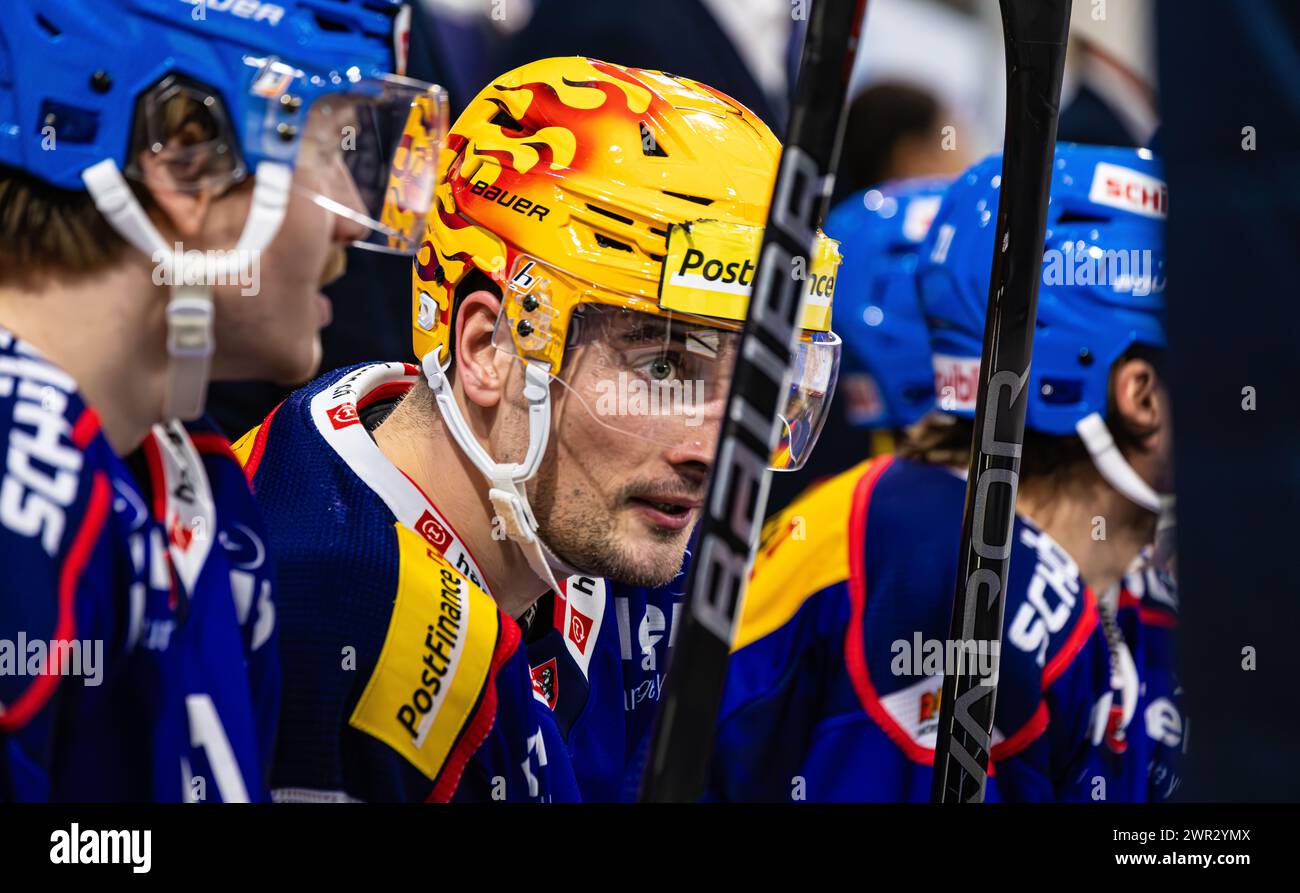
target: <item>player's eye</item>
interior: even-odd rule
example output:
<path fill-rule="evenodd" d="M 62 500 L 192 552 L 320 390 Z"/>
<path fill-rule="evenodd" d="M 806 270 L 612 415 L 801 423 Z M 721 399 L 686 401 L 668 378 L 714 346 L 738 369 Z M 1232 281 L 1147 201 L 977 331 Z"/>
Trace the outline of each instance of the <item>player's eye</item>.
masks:
<path fill-rule="evenodd" d="M 634 368 L 648 380 L 656 382 L 664 382 L 680 379 L 682 375 L 683 359 L 680 354 L 673 352 L 657 352 L 642 358 L 634 364 Z"/>

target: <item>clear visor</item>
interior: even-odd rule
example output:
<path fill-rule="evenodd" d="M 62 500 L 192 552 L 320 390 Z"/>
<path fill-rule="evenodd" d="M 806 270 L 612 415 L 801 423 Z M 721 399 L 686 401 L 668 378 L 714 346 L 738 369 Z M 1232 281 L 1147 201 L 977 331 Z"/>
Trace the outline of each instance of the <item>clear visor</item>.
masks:
<path fill-rule="evenodd" d="M 616 296 L 527 258 L 520 260 L 510 281 L 494 333 L 494 346 L 519 358 L 546 365 L 563 392 L 555 398 L 559 413 L 574 405 L 605 427 L 641 441 L 713 461 L 741 338 L 739 322 L 658 309 L 654 300 L 636 296 Z M 779 439 L 770 463 L 774 470 L 795 470 L 803 466 L 818 438 L 833 391 L 839 364 L 840 340 L 832 332 L 807 335 L 798 342 L 790 376 L 779 397 Z M 555 307 L 573 306 L 566 323 Z"/>
<path fill-rule="evenodd" d="M 442 87 L 395 76 L 373 79 L 356 77 L 340 90 L 321 95 L 305 107 L 304 96 L 316 90 L 304 73 L 275 60 L 245 60 L 258 69 L 251 90 L 260 100 L 244 123 L 248 139 L 269 159 L 287 164 L 295 169 L 291 187 L 317 204 L 366 228 L 355 244 L 361 247 L 397 254 L 415 254 L 432 204 L 438 151 L 447 129 L 447 99 Z M 171 188 L 221 192 L 243 181 L 249 175 L 236 133 L 218 96 L 200 85 L 171 75 L 142 97 L 134 139 L 137 151 L 152 153 Z M 148 179 L 134 156 L 125 173 L 143 181 Z"/>
<path fill-rule="evenodd" d="M 361 82 L 357 92 L 329 94 L 317 100 L 310 110 L 295 171 L 316 176 L 295 176 L 294 187 L 321 206 L 367 228 L 367 235 L 353 243 L 358 247 L 396 254 L 413 255 L 418 247 L 433 200 L 438 151 L 447 127 L 446 97 L 441 88 L 399 78 Z"/>

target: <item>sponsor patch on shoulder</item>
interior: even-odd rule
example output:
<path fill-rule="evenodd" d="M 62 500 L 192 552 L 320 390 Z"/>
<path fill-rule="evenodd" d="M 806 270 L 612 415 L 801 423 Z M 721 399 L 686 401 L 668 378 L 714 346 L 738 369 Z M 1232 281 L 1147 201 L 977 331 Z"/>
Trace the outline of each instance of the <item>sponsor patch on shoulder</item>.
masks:
<path fill-rule="evenodd" d="M 400 557 L 398 590 L 387 634 L 375 668 L 349 720 L 350 725 L 386 743 L 432 780 L 437 778 L 456 740 L 471 718 L 488 678 L 499 629 L 499 613 L 494 602 L 449 565 L 422 536 L 400 525 L 396 525 Z"/>

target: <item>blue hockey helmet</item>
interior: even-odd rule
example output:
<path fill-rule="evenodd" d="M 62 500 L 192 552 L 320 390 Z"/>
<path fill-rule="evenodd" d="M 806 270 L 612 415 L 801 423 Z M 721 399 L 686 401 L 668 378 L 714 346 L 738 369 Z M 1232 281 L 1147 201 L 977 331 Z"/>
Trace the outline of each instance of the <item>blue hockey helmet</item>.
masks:
<path fill-rule="evenodd" d="M 1149 150 L 1061 143 L 1056 147 L 1026 413 L 1026 428 L 1050 435 L 1074 435 L 1081 419 L 1106 414 L 1112 365 L 1134 346 L 1165 348 L 1164 305 L 1165 271 L 1164 227 L 1168 198 L 1160 163 Z M 996 155 L 981 161 L 955 180 L 945 196 L 922 250 L 917 282 L 934 349 L 935 396 L 941 409 L 970 418 L 974 413 L 1003 159 Z"/>
<path fill-rule="evenodd" d="M 843 260 L 837 276 L 837 294 L 840 300 L 836 327 L 845 343 L 838 387 L 849 424 L 869 428 L 903 428 L 923 416 L 935 403 L 929 337 L 916 292 L 915 273 L 921 244 L 940 205 L 948 180 L 924 178 L 891 182 L 853 194 L 842 201 L 828 214 L 826 233 L 839 241 Z"/>
<path fill-rule="evenodd" d="M 255 173 L 260 190 L 245 235 L 250 243 L 273 238 L 295 161 L 317 131 L 338 149 L 359 194 L 351 206 L 329 196 L 311 196 L 329 209 L 369 226 L 372 234 L 363 247 L 414 254 L 431 198 L 438 143 L 446 128 L 446 101 L 443 89 L 403 77 L 410 12 L 397 0 L 179 0 L 6 0 L 0 10 L 0 163 L 66 190 L 87 190 L 123 237 L 149 253 L 159 248 L 134 214 L 122 214 L 111 168 L 130 176 L 139 172 L 131 152 L 161 148 L 166 105 L 179 94 L 187 94 L 204 105 L 216 136 L 202 147 L 227 159 L 218 176 L 231 183 Z M 321 127 L 308 128 L 313 111 Z"/>
<path fill-rule="evenodd" d="M 1056 146 L 1026 411 L 1026 429 L 1053 436 L 1079 435 L 1103 478 L 1132 500 L 1153 511 L 1166 511 L 1172 497 L 1158 495 L 1126 462 L 1106 425 L 1111 370 L 1116 362 L 1136 346 L 1159 350 L 1166 346 L 1164 318 L 1165 261 L 1164 232 L 1169 201 L 1160 163 L 1149 150 L 1061 143 Z M 973 166 L 949 187 L 922 250 L 917 275 L 923 310 L 931 333 L 936 399 L 940 409 L 968 418 L 974 415 L 1001 175 L 1002 156 L 993 156 Z"/>
<path fill-rule="evenodd" d="M 212 284 L 247 268 L 275 237 L 286 213 L 291 189 L 330 211 L 368 227 L 369 235 L 356 244 L 394 253 L 415 254 L 433 201 L 437 155 L 447 122 L 446 95 L 442 88 L 403 77 L 410 13 L 398 0 L 273 0 L 6 0 L 0 7 L 0 164 L 61 189 L 88 192 L 98 210 L 122 238 L 156 262 L 172 290 L 166 317 L 170 367 L 166 414 L 188 420 L 201 412 L 212 351 Z M 127 181 L 148 183 L 140 157 L 161 162 L 182 187 L 220 192 L 254 175 L 250 211 L 236 246 L 217 259 L 167 244 Z M 320 176 L 303 183 L 293 177 L 295 165 L 310 156 Z"/>

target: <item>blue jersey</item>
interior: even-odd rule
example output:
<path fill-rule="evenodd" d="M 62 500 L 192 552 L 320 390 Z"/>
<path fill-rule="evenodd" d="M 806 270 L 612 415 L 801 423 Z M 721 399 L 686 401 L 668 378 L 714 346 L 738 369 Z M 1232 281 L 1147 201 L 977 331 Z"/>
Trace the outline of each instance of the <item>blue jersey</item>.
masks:
<path fill-rule="evenodd" d="M 0 800 L 254 800 L 265 798 L 264 768 L 273 738 L 277 691 L 271 569 L 261 548 L 255 560 L 242 556 L 262 541 L 261 522 L 229 449 L 211 429 L 199 425 L 194 436 L 178 425 L 154 427 L 129 465 L 113 452 L 71 378 L 14 336 L 0 329 L 0 435 L 8 446 L 0 497 L 0 555 L 7 573 L 0 587 Z"/>
<path fill-rule="evenodd" d="M 553 600 L 551 621 L 541 636 L 531 635 L 527 649 L 536 688 L 553 708 L 569 748 L 584 801 L 630 802 L 636 799 L 646 748 L 661 694 L 664 674 L 684 597 L 685 571 L 669 584 L 654 589 L 615 583 L 592 577 L 573 577 L 561 582 L 562 592 Z"/>
<path fill-rule="evenodd" d="M 535 690 L 519 624 L 498 609 L 474 557 L 432 499 L 386 457 L 371 438 L 368 422 L 419 379 L 418 366 L 397 363 L 364 365 L 329 373 L 288 398 L 235 446 L 266 515 L 271 545 L 279 567 L 277 605 L 284 679 L 284 701 L 271 781 L 276 800 L 482 801 L 578 800 L 577 784 L 553 713 Z"/>
<path fill-rule="evenodd" d="M 1101 695 L 1093 718 L 1090 763 L 1080 775 L 1090 797 L 1131 802 L 1168 799 L 1182 783 L 1180 772 L 1186 737 L 1182 690 L 1176 675 L 1175 635 L 1179 605 L 1171 576 L 1141 561 L 1112 591 L 1098 600 L 1102 632 L 1107 637 L 1111 670 L 1109 690 Z"/>
<path fill-rule="evenodd" d="M 859 466 L 814 488 L 769 525 L 757 559 L 729 669 L 712 768 L 711 796 L 722 799 L 928 801 L 943 671 L 955 661 L 947 642 L 966 484 L 945 469 L 886 456 Z M 1169 636 L 1173 616 L 1167 605 L 1139 607 L 1130 588 L 1110 618 L 1068 554 L 1045 533 L 1017 516 L 1006 598 L 988 799 L 1023 801 L 1108 799 L 1143 800 L 1167 796 L 1180 739 Z M 1132 659 L 1131 673 L 1113 653 L 1117 646 Z"/>

